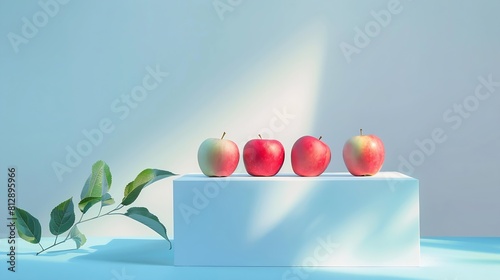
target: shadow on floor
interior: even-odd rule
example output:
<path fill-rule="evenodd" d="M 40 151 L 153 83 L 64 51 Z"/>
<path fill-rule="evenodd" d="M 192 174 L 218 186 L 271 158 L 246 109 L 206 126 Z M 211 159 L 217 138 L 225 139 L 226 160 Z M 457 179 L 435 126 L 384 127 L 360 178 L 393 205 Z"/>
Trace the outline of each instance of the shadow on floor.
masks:
<path fill-rule="evenodd" d="M 173 266 L 173 249 L 169 251 L 169 243 L 161 239 L 156 240 L 152 239 L 112 239 L 109 243 L 90 247 L 89 248 L 96 251 L 83 255 L 74 257 L 69 261 L 98 261 L 115 262 L 137 264 L 154 265 Z"/>
<path fill-rule="evenodd" d="M 421 247 L 427 247 L 444 249 L 465 251 L 483 253 L 487 253 L 500 254 L 500 238 L 493 237 L 489 238 L 482 237 L 480 238 L 473 238 L 469 237 L 465 238 L 457 237 L 435 237 L 431 238 L 421 238 Z"/>
<path fill-rule="evenodd" d="M 389 280 L 394 280 L 398 279 L 407 280 L 419 279 L 410 277 L 384 275 L 386 271 L 382 267 L 380 271 L 374 270 L 375 272 L 381 272 L 368 275 L 359 274 L 354 268 L 352 273 L 344 268 L 332 268 L 322 267 L 318 268 L 296 267 L 206 267 L 184 266 L 175 268 L 175 274 L 189 279 L 201 275 L 205 275 L 222 276 L 228 279 L 233 276 L 239 279 L 266 279 L 270 277 L 274 279 L 307 279 L 300 276 L 305 276 L 309 279 L 359 279 L 376 280 L 380 279 Z M 74 257 L 69 260 L 70 262 L 79 263 L 83 261 L 98 262 L 111 262 L 129 264 L 153 266 L 150 271 L 164 271 L 170 267 L 173 269 L 173 263 L 174 249 L 169 250 L 169 244 L 165 240 L 143 239 L 115 239 L 106 244 L 89 247 L 91 252 L 87 254 Z M 298 270 L 302 274 L 296 274 Z M 173 245 L 175 249 L 174 241 Z"/>

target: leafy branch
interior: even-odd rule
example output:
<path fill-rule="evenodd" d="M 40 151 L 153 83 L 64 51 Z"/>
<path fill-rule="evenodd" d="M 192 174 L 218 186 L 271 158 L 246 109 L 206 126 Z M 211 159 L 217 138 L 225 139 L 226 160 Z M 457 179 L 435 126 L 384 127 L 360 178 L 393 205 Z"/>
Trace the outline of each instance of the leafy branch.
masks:
<path fill-rule="evenodd" d="M 171 249 L 172 245 L 167 235 L 166 228 L 154 214 L 150 213 L 148 209 L 144 207 L 131 207 L 124 213 L 118 211 L 134 202 L 145 187 L 156 181 L 172 176 L 177 175 L 169 171 L 154 169 L 145 169 L 131 182 L 125 187 L 123 200 L 115 208 L 104 213 L 102 213 L 103 208 L 115 204 L 114 200 L 109 193 L 112 181 L 111 173 L 108 165 L 102 161 L 97 161 L 92 167 L 92 171 L 85 183 L 80 196 L 78 207 L 81 213 L 79 220 L 75 224 L 76 218 L 74 210 L 73 198 L 64 201 L 55 207 L 51 212 L 51 218 L 49 224 L 50 231 L 55 237 L 54 242 L 50 245 L 44 248 L 40 242 L 42 233 L 40 222 L 28 212 L 20 208 L 16 208 L 16 225 L 19 236 L 24 240 L 30 243 L 39 245 L 41 249 L 37 254 L 38 255 L 69 240 L 74 240 L 77 249 L 84 245 L 86 241 L 85 235 L 79 231 L 78 225 L 106 216 L 113 215 L 120 215 L 128 217 L 145 225 L 153 230 L 168 241 Z M 84 219 L 85 214 L 95 205 L 100 204 L 99 213 L 95 216 Z M 68 232 L 64 239 L 57 241 L 64 232 Z"/>

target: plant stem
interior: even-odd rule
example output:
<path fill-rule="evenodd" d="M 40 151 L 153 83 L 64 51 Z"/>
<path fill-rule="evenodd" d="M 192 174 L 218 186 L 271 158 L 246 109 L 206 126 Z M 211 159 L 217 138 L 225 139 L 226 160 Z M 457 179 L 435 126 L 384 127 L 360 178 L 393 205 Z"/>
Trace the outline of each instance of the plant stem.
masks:
<path fill-rule="evenodd" d="M 41 254 L 43 252 L 48 250 L 49 249 L 54 247 L 67 241 L 66 239 L 64 240 L 49 246 L 44 249 L 43 249 L 44 248 L 40 245 L 42 247 L 42 250 L 35 255 L 37 255 Z"/>
<path fill-rule="evenodd" d="M 78 224 L 81 223 L 82 220 L 85 213 L 82 213 L 82 214 L 78 222 L 74 224 L 68 232 L 68 233 L 63 242 L 67 240 L 69 237 L 71 233 L 71 231 L 73 228 L 74 227 Z"/>
<path fill-rule="evenodd" d="M 61 241 L 57 242 L 58 235 L 57 237 L 56 235 L 56 239 L 53 244 L 46 248 L 42 248 L 44 247 L 39 243 L 39 244 L 42 249 L 42 250 L 37 253 L 36 255 L 38 255 L 56 246 L 66 242 L 69 238 L 72 230 L 73 230 L 73 228 L 82 223 L 84 223 L 104 216 L 111 215 L 116 215 L 118 214 L 123 215 L 120 213 L 112 213 L 120 209 L 125 206 L 121 204 L 120 203 L 117 207 L 104 214 L 101 215 L 100 213 L 102 209 L 102 206 L 97 216 L 83 220 L 84 213 L 83 212 L 78 222 L 73 225 L 70 229 L 65 239 Z"/>

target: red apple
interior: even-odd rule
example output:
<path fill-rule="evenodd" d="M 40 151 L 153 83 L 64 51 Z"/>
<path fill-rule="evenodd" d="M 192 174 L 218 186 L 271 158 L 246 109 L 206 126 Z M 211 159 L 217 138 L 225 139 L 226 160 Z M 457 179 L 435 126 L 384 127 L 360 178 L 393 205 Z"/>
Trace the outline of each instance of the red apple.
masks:
<path fill-rule="evenodd" d="M 369 176 L 374 175 L 379 172 L 383 164 L 385 156 L 385 151 L 383 143 L 380 138 L 374 135 L 362 135 L 362 129 L 360 129 L 360 135 L 353 137 L 346 141 L 343 150 L 343 157 L 345 165 L 350 173 L 355 176 Z"/>
<path fill-rule="evenodd" d="M 277 174 L 281 168 L 284 162 L 285 153 L 283 145 L 278 140 L 262 139 L 259 134 L 260 139 L 255 139 L 248 141 L 244 147 L 243 154 L 243 159 L 246 170 L 251 176 L 273 176 Z"/>
<path fill-rule="evenodd" d="M 238 146 L 232 141 L 224 139 L 225 131 L 220 139 L 212 138 L 206 139 L 200 146 L 198 152 L 198 162 L 201 170 L 206 176 L 213 177 L 225 177 L 231 175 L 235 170 L 239 162 L 240 156 Z"/>
<path fill-rule="evenodd" d="M 331 152 L 328 145 L 321 141 L 321 137 L 317 138 L 310 136 L 303 136 L 294 143 L 291 153 L 291 162 L 293 171 L 300 176 L 318 176 L 324 172 L 330 163 L 331 157 Z"/>

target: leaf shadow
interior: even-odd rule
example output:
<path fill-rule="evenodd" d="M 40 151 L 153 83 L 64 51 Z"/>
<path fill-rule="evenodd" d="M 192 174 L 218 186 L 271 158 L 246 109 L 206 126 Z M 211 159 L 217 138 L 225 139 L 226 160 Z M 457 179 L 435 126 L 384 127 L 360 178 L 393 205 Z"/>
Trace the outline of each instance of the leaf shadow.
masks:
<path fill-rule="evenodd" d="M 166 240 L 160 239 L 112 239 L 109 243 L 101 245 L 96 245 L 89 248 L 93 251 L 92 252 L 71 258 L 70 262 L 89 261 L 100 261 L 126 263 L 169 266 L 173 266 L 173 260 L 174 256 L 173 249 L 169 251 L 169 244 Z"/>
<path fill-rule="evenodd" d="M 81 248 L 79 249 L 64 249 L 60 250 L 46 251 L 36 256 L 37 252 L 38 251 L 24 252 L 18 252 L 17 255 L 24 256 L 28 256 L 45 257 L 43 256 L 50 257 L 63 255 L 67 255 L 68 253 L 81 254 L 87 254 L 91 252 L 90 250 Z"/>
<path fill-rule="evenodd" d="M 83 254 L 87 254 L 91 252 L 90 250 L 81 248 L 79 249 L 66 249 L 50 251 L 47 251 L 39 255 L 40 256 L 53 256 L 66 255 L 69 253 Z"/>

